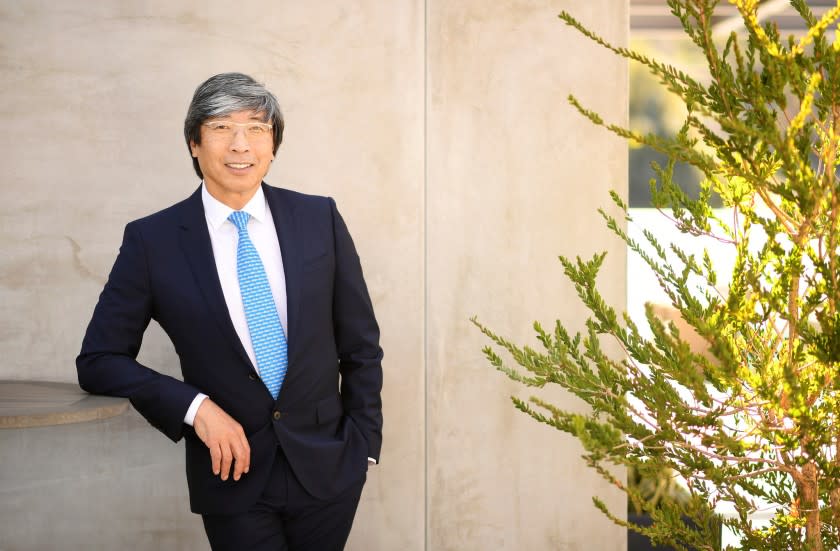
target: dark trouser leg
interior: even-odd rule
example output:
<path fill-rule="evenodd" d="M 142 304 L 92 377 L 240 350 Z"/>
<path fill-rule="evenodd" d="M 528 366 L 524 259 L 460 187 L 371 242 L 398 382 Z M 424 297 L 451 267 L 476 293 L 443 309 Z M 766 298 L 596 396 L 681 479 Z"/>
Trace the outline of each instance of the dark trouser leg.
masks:
<path fill-rule="evenodd" d="M 317 500 L 307 494 L 296 482 L 289 481 L 290 499 L 290 509 L 285 522 L 286 535 L 290 551 L 342 551 L 350 532 L 365 480 L 365 476 L 362 477 L 341 494 L 329 500 Z M 292 499 L 295 485 L 300 492 L 299 499 Z"/>
<path fill-rule="evenodd" d="M 203 515 L 205 529 L 213 551 L 342 551 L 348 538 L 366 476 L 361 474 L 360 479 L 340 494 L 327 500 L 316 499 L 306 492 L 300 484 L 286 461 L 283 452 L 279 449 L 269 482 L 260 499 L 249 511 L 236 515 Z"/>
<path fill-rule="evenodd" d="M 253 510 L 237 515 L 203 515 L 204 526 L 212 551 L 288 551 L 282 520 L 279 513 L 271 511 L 260 511 Z"/>

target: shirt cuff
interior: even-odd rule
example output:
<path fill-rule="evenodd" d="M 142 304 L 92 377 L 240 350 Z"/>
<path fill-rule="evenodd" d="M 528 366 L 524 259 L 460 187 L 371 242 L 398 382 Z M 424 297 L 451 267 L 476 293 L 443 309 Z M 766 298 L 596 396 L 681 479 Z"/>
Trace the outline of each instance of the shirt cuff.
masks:
<path fill-rule="evenodd" d="M 186 413 L 184 420 L 184 423 L 193 426 L 195 417 L 198 410 L 203 401 L 209 397 L 202 393 L 198 393 L 192 402 Z"/>
<path fill-rule="evenodd" d="M 369 457 L 368 458 L 368 464 L 370 465 L 374 465 L 378 464 L 378 461 L 376 459 Z"/>

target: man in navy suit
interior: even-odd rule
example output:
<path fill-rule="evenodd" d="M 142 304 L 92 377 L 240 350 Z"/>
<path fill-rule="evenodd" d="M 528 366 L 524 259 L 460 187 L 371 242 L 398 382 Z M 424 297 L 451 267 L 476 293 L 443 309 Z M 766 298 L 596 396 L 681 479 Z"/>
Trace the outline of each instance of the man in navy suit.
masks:
<path fill-rule="evenodd" d="M 120 251 L 91 319 L 76 363 L 80 384 L 87 392 L 125 397 L 155 427 L 176 442 L 184 437 L 191 510 L 201 515 L 213 550 L 257 550 L 326 551 L 345 547 L 369 465 L 378 462 L 381 445 L 381 353 L 378 328 L 356 250 L 333 200 L 272 187 L 263 182 L 282 140 L 284 122 L 275 96 L 251 78 L 237 72 L 212 76 L 197 88 L 186 116 L 184 133 L 201 185 L 188 199 L 127 225 Z M 149 320 L 155 319 L 169 336 L 179 357 L 183 381 L 160 373 L 135 361 Z"/>

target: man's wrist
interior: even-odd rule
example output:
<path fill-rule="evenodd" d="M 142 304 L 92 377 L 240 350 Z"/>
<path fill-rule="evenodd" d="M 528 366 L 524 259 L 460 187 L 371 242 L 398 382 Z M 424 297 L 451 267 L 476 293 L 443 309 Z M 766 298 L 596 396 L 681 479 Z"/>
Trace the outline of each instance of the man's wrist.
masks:
<path fill-rule="evenodd" d="M 192 402 L 185 415 L 184 422 L 186 424 L 192 426 L 194 425 L 194 420 L 199 408 L 203 402 L 208 396 L 202 393 L 198 393 Z"/>

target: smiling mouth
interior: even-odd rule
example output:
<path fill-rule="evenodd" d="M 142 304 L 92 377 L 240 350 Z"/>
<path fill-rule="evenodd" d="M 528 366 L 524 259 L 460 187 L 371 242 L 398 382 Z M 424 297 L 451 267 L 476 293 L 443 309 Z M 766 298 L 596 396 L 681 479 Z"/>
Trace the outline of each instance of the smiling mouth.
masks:
<path fill-rule="evenodd" d="M 236 169 L 244 169 L 249 167 L 253 165 L 250 163 L 226 163 L 226 166 Z"/>

